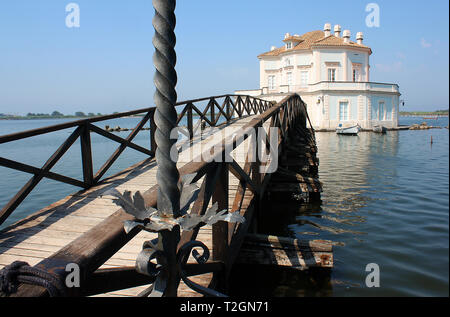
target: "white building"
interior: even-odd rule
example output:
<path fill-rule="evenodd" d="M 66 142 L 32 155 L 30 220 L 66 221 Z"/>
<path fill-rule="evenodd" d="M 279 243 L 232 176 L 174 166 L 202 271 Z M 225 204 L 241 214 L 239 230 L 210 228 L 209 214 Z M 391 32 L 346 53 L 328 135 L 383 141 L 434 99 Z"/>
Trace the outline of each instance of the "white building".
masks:
<path fill-rule="evenodd" d="M 351 35 L 350 30 L 344 30 L 341 36 L 341 25 L 336 25 L 332 34 L 331 25 L 326 23 L 323 31 L 314 31 L 299 35 L 285 34 L 283 47 L 272 47 L 270 51 L 259 55 L 260 65 L 260 89 L 252 90 L 240 90 L 235 93 L 256 96 L 268 100 L 279 101 L 290 93 L 295 92 L 299 94 L 308 106 L 308 113 L 315 129 L 334 129 L 341 123 L 345 126 L 350 126 L 358 123 L 364 128 L 369 129 L 379 124 L 389 128 L 398 126 L 399 88 L 397 84 L 376 83 L 370 81 L 370 67 L 369 58 L 372 53 L 371 48 L 363 44 L 363 35 L 360 31 L 356 36 L 356 42 L 350 41 Z"/>

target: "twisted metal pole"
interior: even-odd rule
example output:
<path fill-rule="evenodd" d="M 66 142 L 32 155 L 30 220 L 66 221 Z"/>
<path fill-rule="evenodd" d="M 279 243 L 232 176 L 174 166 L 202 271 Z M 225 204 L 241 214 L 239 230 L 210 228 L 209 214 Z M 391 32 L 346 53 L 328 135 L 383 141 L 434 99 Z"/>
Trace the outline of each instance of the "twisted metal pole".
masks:
<path fill-rule="evenodd" d="M 176 0 L 153 0 L 153 5 L 155 9 L 155 15 L 153 20 L 153 24 L 155 31 L 153 42 L 155 49 L 153 60 L 156 70 L 154 81 L 156 88 L 154 99 L 156 107 L 155 118 L 156 128 L 155 140 L 157 144 L 156 159 L 158 166 L 157 179 L 159 187 L 158 198 L 158 209 L 164 216 L 172 216 L 176 219 L 179 215 L 179 207 L 180 193 L 178 187 L 179 173 L 176 166 L 177 160 L 171 160 L 170 151 L 176 140 L 170 138 L 171 131 L 176 127 L 177 115 L 175 108 L 177 97 L 175 87 L 177 83 L 177 75 L 175 70 L 176 60 L 176 54 L 175 50 L 176 38 L 174 31 L 176 22 L 176 18 L 174 12 L 176 4 Z"/>
<path fill-rule="evenodd" d="M 171 131 L 176 127 L 177 115 L 175 107 L 177 96 L 175 88 L 177 81 L 177 75 L 175 70 L 176 60 L 176 54 L 175 50 L 176 38 L 174 31 L 176 23 L 175 9 L 177 0 L 153 0 L 155 15 L 153 21 L 155 32 L 153 43 L 155 50 L 153 60 L 156 71 L 154 78 L 156 89 L 154 100 L 156 106 L 155 119 L 156 128 L 155 139 L 157 145 L 156 160 L 158 166 L 157 177 L 157 182 L 159 186 L 157 200 L 158 214 L 163 217 L 176 218 L 180 217 L 180 192 L 178 187 L 179 175 L 176 164 L 178 157 L 171 158 L 170 152 L 176 141 L 170 138 Z M 176 258 L 177 246 L 180 240 L 180 227 L 175 227 L 172 231 L 164 230 L 159 233 L 157 248 L 163 251 L 167 261 L 165 270 L 160 278 L 164 280 L 164 283 L 154 283 L 163 285 L 161 291 L 163 296 L 176 297 L 180 278 Z"/>

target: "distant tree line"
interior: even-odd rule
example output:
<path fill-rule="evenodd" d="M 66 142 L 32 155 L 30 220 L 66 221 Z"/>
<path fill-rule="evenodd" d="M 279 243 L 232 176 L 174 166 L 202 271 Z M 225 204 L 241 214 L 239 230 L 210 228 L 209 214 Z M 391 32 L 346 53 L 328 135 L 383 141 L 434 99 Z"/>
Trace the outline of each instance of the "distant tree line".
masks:
<path fill-rule="evenodd" d="M 444 115 L 444 116 L 449 114 L 449 110 L 448 109 L 446 110 L 439 110 L 430 112 L 424 111 L 408 111 L 410 112 L 405 111 L 401 111 L 400 114 L 401 115 L 409 115 L 411 116 L 416 115 L 420 116 L 427 115 Z"/>
<path fill-rule="evenodd" d="M 24 116 L 17 115 L 13 115 L 2 113 L 0 113 L 0 119 L 32 119 L 65 118 L 78 118 L 78 117 L 82 118 L 89 117 L 101 116 L 104 114 L 98 113 L 96 114 L 92 112 L 90 112 L 86 114 L 84 112 L 80 111 L 75 112 L 74 115 L 66 115 L 58 111 L 53 111 L 51 114 L 47 113 L 33 113 L 29 112 Z"/>

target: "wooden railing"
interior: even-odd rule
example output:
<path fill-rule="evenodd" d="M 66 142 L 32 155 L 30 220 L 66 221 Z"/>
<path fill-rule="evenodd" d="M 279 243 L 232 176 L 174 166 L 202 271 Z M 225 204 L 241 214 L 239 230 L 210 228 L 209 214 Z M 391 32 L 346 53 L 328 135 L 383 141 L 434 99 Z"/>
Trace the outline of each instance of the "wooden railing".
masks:
<path fill-rule="evenodd" d="M 39 183 L 45 178 L 87 189 L 99 183 L 105 174 L 124 151 L 125 149 L 130 148 L 154 158 L 156 149 L 155 136 L 156 126 L 154 122 L 155 107 L 126 112 L 69 122 L 27 131 L 0 136 L 0 144 L 8 143 L 57 131 L 76 128 L 71 134 L 51 156 L 41 168 L 36 167 L 21 163 L 15 160 L 8 159 L 0 156 L 0 166 L 5 167 L 34 175 L 0 211 L 0 225 L 5 221 Z M 194 135 L 194 116 L 198 116 L 205 125 L 216 126 L 223 118 L 228 122 L 234 118 L 263 113 L 272 105 L 270 102 L 249 96 L 223 95 L 180 102 L 175 105 L 181 109 L 178 119 L 179 124 L 184 117 L 187 121 L 187 128 L 191 137 Z M 82 171 L 83 181 L 50 171 L 78 139 L 80 139 L 81 147 Z M 98 170 L 94 173 L 92 155 L 91 136 L 92 132 L 121 144 Z M 93 124 L 95 123 L 134 115 L 142 115 L 143 117 L 129 135 L 124 139 Z M 150 122 L 149 147 L 145 148 L 134 143 L 133 140 L 149 121 Z"/>
<path fill-rule="evenodd" d="M 236 161 L 214 160 L 210 162 L 194 160 L 180 168 L 180 175 L 196 174 L 192 182 L 203 179 L 199 194 L 190 211 L 191 214 L 203 215 L 211 201 L 219 204 L 219 210 L 239 211 L 246 221 L 240 224 L 221 222 L 213 225 L 212 238 L 214 260 L 201 264 L 182 264 L 183 279 L 208 272 L 214 272 L 215 286 L 220 289 L 236 258 L 254 217 L 258 215 L 258 206 L 270 179 L 271 173 L 261 173 L 259 167 L 265 164 L 257 157 L 251 157 L 249 152 L 243 168 Z M 70 296 L 93 295 L 153 283 L 155 278 L 143 276 L 137 273 L 134 267 L 127 267 L 112 269 L 99 269 L 105 262 L 139 233 L 140 229 L 136 228 L 127 233 L 123 229 L 124 221 L 134 219 L 121 208 L 95 227 L 50 257 L 39 263 L 37 267 L 60 274 L 63 280 L 67 273 L 59 268 L 71 263 L 76 263 L 80 268 L 82 279 L 80 288 L 69 290 Z M 252 108 L 263 113 L 255 116 L 233 136 L 225 139 L 213 147 L 215 156 L 225 157 L 228 151 L 235 149 L 251 135 L 251 131 L 257 132 L 267 122 L 278 135 L 278 155 L 280 154 L 293 126 L 306 129 L 307 116 L 305 104 L 298 95 L 292 94 L 279 103 L 270 107 L 255 99 L 256 104 L 252 105 L 251 98 L 239 96 L 233 104 L 228 96 L 220 108 L 225 109 L 230 104 L 230 112 L 222 111 L 230 119 L 231 107 L 240 115 L 244 115 L 243 111 L 250 113 Z M 14 296 L 48 296 L 46 290 L 40 286 L 21 285 Z M 156 184 L 142 195 L 146 206 L 156 207 L 158 186 Z M 240 181 L 232 205 L 229 207 L 229 172 Z M 200 227 L 196 227 L 193 231 L 182 231 L 179 248 L 196 239 Z M 265 149 L 274 149 L 267 134 L 260 145 Z M 198 112 L 192 102 L 187 103 L 185 107 L 188 117 L 191 110 Z M 209 107 L 218 105 L 211 99 Z M 217 122 L 217 117 L 214 121 L 207 119 L 212 123 Z M 201 116 L 206 115 L 206 108 Z M 196 283 L 190 283 L 191 288 Z"/>

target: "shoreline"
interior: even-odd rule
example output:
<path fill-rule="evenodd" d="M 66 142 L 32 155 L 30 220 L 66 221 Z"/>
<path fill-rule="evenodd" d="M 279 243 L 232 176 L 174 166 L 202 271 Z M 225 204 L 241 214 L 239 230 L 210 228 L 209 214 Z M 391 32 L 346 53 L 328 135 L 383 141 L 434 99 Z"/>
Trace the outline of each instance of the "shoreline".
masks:
<path fill-rule="evenodd" d="M 12 118 L 6 117 L 0 117 L 0 121 L 17 121 L 24 120 L 22 121 L 35 120 L 48 120 L 69 119 L 85 119 L 94 118 L 98 116 L 87 116 L 83 117 L 75 116 L 65 116 L 63 117 L 10 117 Z M 432 116 L 438 118 L 448 118 L 448 114 L 442 114 L 438 115 L 434 114 L 425 114 L 415 115 L 409 114 L 405 114 L 403 115 L 399 115 L 399 117 L 417 117 L 421 118 L 425 116 Z M 197 114 L 193 114 L 193 117 L 200 116 Z M 131 117 L 141 117 L 139 116 L 128 116 Z"/>

